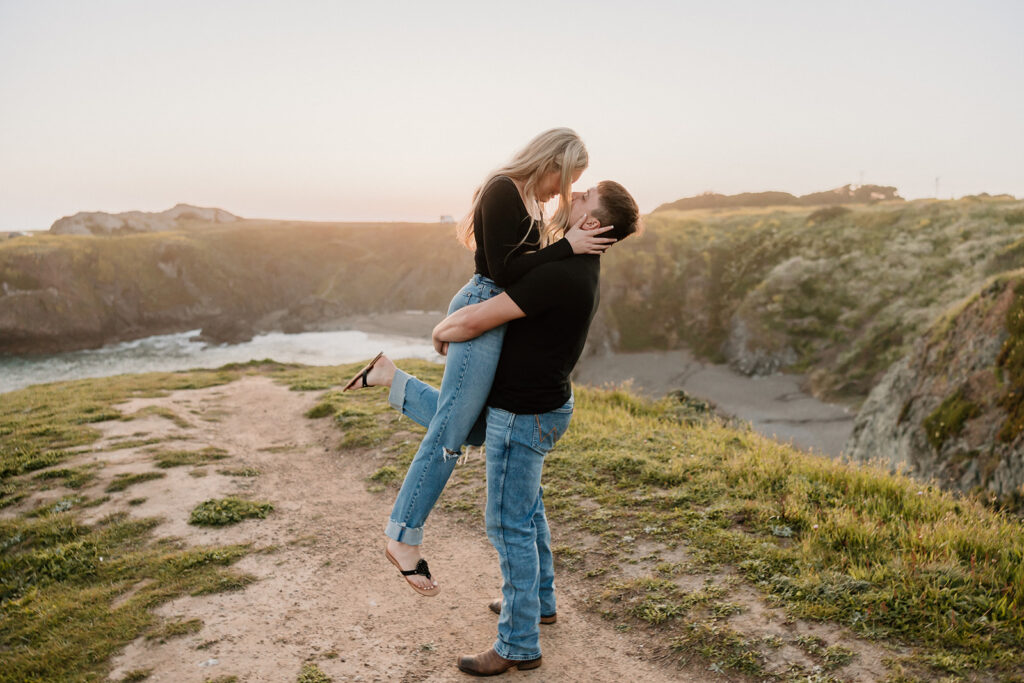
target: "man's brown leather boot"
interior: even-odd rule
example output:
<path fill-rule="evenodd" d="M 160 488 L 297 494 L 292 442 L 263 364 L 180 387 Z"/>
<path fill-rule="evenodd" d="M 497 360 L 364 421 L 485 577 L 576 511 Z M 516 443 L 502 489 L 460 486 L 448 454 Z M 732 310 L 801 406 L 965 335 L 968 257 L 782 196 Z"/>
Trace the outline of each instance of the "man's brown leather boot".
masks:
<path fill-rule="evenodd" d="M 478 676 L 489 676 L 501 674 L 514 667 L 521 671 L 539 667 L 543 661 L 541 657 L 531 660 L 509 660 L 498 655 L 493 647 L 484 652 L 476 655 L 464 655 L 459 657 L 457 665 L 461 671 Z"/>

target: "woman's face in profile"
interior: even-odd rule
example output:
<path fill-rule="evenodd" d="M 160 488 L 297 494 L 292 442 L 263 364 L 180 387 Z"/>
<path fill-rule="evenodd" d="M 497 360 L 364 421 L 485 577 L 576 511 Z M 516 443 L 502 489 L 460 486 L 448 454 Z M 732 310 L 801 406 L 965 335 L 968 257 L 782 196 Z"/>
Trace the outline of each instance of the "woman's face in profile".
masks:
<path fill-rule="evenodd" d="M 554 170 L 543 176 L 537 186 L 536 190 L 538 202 L 544 204 L 560 193 L 561 175 L 561 170 Z M 572 183 L 577 182 L 583 172 L 583 169 L 579 169 L 573 173 L 572 179 Z"/>

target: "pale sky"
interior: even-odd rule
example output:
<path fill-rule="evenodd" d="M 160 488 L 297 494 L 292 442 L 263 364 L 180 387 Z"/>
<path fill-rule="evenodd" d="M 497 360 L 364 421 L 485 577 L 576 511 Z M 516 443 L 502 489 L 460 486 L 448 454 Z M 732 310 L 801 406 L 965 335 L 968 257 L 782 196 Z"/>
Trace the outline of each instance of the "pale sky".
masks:
<path fill-rule="evenodd" d="M 1024 2 L 1018 0 L 926 1 L 621 1 L 407 2 L 175 0 L 169 1 L 0 0 L 0 229 L 47 228 L 57 218 L 83 210 L 164 210 L 179 202 L 220 207 L 242 216 L 318 220 L 437 220 L 440 214 L 462 215 L 484 173 L 504 162 L 536 133 L 556 125 L 573 127 L 587 143 L 592 161 L 578 188 L 611 177 L 631 188 L 643 210 L 695 193 L 779 190 L 802 194 L 860 181 L 897 186 L 905 197 L 934 196 L 937 175 L 941 197 L 988 191 L 1024 195 Z"/>

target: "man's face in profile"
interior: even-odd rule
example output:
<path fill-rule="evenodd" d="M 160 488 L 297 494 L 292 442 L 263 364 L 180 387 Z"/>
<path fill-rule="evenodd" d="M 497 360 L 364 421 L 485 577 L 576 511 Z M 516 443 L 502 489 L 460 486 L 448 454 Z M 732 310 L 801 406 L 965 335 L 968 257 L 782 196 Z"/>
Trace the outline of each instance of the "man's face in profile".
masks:
<path fill-rule="evenodd" d="M 568 221 L 570 226 L 575 224 L 585 213 L 588 217 L 588 222 L 594 211 L 600 207 L 600 194 L 597 186 L 594 186 L 585 191 L 572 193 L 570 212 Z M 586 227 L 595 227 L 587 225 Z"/>

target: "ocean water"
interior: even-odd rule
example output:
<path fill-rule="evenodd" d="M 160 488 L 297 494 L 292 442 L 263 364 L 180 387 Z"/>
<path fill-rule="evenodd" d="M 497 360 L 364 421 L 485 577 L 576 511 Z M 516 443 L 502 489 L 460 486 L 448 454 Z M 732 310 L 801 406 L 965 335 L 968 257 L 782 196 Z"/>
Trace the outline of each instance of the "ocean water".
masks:
<path fill-rule="evenodd" d="M 157 371 L 169 371 L 199 368 L 214 368 L 229 363 L 265 359 L 314 365 L 332 365 L 367 360 L 381 350 L 393 358 L 417 358 L 440 362 L 444 359 L 436 353 L 429 341 L 417 338 L 365 333 L 351 330 L 292 334 L 274 333 L 259 335 L 244 343 L 215 345 L 191 340 L 200 330 L 154 336 L 94 349 L 41 356 L 20 356 L 0 355 L 0 393 L 36 384 L 75 379 Z"/>

